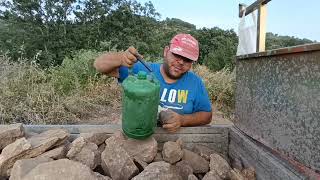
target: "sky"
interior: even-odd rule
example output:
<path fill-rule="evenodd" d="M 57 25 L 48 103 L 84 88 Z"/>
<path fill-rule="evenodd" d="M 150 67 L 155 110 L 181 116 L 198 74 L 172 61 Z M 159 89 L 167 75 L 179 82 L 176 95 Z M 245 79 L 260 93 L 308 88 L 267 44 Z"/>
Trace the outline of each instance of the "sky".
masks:
<path fill-rule="evenodd" d="M 195 25 L 197 28 L 208 27 L 206 28 L 218 27 L 222 29 L 233 29 L 237 32 L 240 19 L 238 16 L 238 7 L 239 3 L 243 3 L 249 5 L 256 1 L 254 0 L 137 0 L 138 2 L 143 3 L 151 1 L 158 13 L 161 13 L 161 21 L 167 17 L 172 18 L 177 18 Z M 267 5 L 267 32 L 271 32 L 275 34 L 292 36 L 300 38 L 306 38 L 311 40 L 320 42 L 320 0 L 309 0 L 305 1 L 299 0 L 271 0 Z M 245 20 L 250 21 L 250 17 Z"/>

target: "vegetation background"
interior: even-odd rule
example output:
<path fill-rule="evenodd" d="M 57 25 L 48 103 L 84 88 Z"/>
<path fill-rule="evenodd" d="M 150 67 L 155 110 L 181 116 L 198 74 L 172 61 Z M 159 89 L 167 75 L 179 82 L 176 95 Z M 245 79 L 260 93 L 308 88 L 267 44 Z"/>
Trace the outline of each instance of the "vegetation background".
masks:
<path fill-rule="evenodd" d="M 232 119 L 234 106 L 235 58 L 238 38 L 234 30 L 223 30 L 218 27 L 197 29 L 195 25 L 175 18 L 160 19 L 160 15 L 156 10 L 151 2 L 142 4 L 134 0 L 14 0 L 5 0 L 0 3 L 0 123 L 7 123 L 20 122 L 28 124 L 64 124 L 87 123 L 93 124 L 118 123 L 121 118 L 121 89 L 115 79 L 109 78 L 97 73 L 92 66 L 94 59 L 100 54 L 107 51 L 124 51 L 130 46 L 135 46 L 147 61 L 160 61 L 164 47 L 176 33 L 190 33 L 198 39 L 200 44 L 200 58 L 197 65 L 192 70 L 202 77 L 207 87 L 215 111 L 221 111 L 220 116 Z M 267 50 L 309 43 L 314 43 L 311 40 L 279 35 L 267 32 L 266 45 Z"/>

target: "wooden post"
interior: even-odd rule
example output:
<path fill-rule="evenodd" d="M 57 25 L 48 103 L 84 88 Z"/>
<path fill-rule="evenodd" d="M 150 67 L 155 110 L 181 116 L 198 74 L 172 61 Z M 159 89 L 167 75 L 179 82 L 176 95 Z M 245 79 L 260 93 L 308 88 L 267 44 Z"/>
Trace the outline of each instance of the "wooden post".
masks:
<path fill-rule="evenodd" d="M 257 46 L 256 51 L 259 52 L 265 51 L 265 47 L 266 33 L 266 23 L 267 9 L 266 4 L 263 5 L 261 4 L 258 9 L 257 32 Z"/>

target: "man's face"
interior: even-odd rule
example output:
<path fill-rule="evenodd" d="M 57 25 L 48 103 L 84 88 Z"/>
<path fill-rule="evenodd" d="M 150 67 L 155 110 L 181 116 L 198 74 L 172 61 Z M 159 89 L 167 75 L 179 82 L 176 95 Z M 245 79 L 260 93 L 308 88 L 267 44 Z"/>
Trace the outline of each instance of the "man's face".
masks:
<path fill-rule="evenodd" d="M 191 69 L 193 61 L 189 59 L 184 57 L 170 52 L 168 46 L 166 46 L 164 50 L 164 61 L 163 65 L 164 71 L 169 78 L 174 79 L 178 79 L 184 75 L 185 73 Z"/>

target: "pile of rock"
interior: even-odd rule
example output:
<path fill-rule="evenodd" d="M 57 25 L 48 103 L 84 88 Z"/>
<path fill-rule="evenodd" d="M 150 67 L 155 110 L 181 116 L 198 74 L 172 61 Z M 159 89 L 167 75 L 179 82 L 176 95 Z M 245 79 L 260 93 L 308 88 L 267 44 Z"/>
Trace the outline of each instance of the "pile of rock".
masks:
<path fill-rule="evenodd" d="M 0 178 L 14 180 L 35 180 L 39 179 L 54 180 L 89 180 L 124 180 L 128 179 L 139 180 L 192 180 L 197 179 L 212 180 L 227 179 L 236 180 L 255 179 L 254 170 L 250 169 L 246 169 L 241 171 L 231 168 L 226 160 L 212 150 L 205 146 L 195 146 L 192 151 L 182 148 L 183 141 L 179 140 L 175 142 L 167 142 L 160 146 L 155 139 L 151 137 L 145 140 L 136 140 L 128 138 L 119 131 L 111 136 L 107 133 L 95 132 L 82 134 L 70 143 L 70 134 L 65 129 L 52 129 L 39 134 L 35 133 L 25 132 L 22 124 L 13 124 L 0 129 L 0 146 L 1 150 L 0 159 Z"/>

